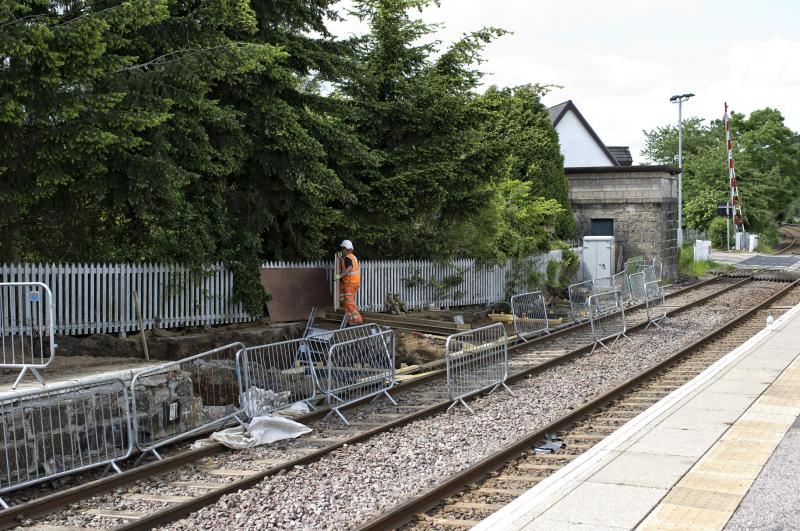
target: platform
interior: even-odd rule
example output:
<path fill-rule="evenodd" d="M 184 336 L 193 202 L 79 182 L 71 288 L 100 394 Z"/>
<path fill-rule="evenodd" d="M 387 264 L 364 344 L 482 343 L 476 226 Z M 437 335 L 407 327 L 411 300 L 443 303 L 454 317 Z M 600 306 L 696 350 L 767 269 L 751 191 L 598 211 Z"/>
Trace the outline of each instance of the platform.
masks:
<path fill-rule="evenodd" d="M 782 528 L 786 501 L 774 491 L 782 476 L 793 479 L 794 496 L 800 498 L 800 457 L 790 449 L 800 447 L 800 430 L 790 430 L 800 414 L 800 304 L 776 320 L 771 330 L 764 329 L 695 378 L 645 411 L 578 458 L 473 528 L 477 530 L 647 529 L 723 529 L 730 520 L 731 529 L 752 528 L 748 522 L 757 522 L 756 528 Z M 775 513 L 765 514 L 765 503 L 771 500 Z M 792 509 L 797 512 L 797 498 Z"/>
<path fill-rule="evenodd" d="M 729 265 L 742 269 L 775 269 L 800 272 L 800 256 L 792 255 L 771 255 L 741 251 L 729 252 L 716 250 L 711 252 L 710 257 L 712 261 L 720 264 Z"/>

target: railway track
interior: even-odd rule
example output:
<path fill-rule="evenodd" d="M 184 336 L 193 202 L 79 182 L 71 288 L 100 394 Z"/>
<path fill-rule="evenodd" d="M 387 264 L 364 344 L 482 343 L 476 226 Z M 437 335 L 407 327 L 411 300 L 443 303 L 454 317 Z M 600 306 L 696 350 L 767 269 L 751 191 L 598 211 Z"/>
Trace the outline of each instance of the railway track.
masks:
<path fill-rule="evenodd" d="M 567 464 L 630 420 L 694 377 L 763 328 L 767 314 L 779 315 L 800 301 L 800 281 L 795 281 L 784 289 L 679 351 L 611 390 L 603 393 L 576 410 L 527 435 L 460 473 L 444 480 L 435 488 L 374 518 L 357 529 L 362 531 L 392 528 L 415 529 L 468 529 L 493 513 Z M 554 433 L 565 446 L 553 453 L 539 453 L 534 448 L 543 446 Z"/>
<path fill-rule="evenodd" d="M 92 517 L 92 527 L 116 527 L 125 522 L 124 528 L 135 529 L 150 528 L 173 520 L 212 503 L 225 494 L 253 486 L 264 478 L 320 459 L 334 450 L 366 440 L 376 435 L 438 413 L 449 405 L 441 380 L 441 370 L 434 370 L 428 376 L 396 388 L 397 406 L 374 404 L 355 407 L 347 416 L 355 419 L 352 428 L 342 430 L 342 425 L 322 420 L 323 411 L 304 417 L 303 421 L 313 426 L 324 437 L 307 437 L 282 444 L 279 449 L 268 448 L 269 457 L 254 452 L 250 459 L 225 452 L 218 446 L 182 452 L 161 462 L 153 463 L 104 479 L 13 507 L 0 513 L 0 526 L 7 528 L 20 523 L 29 523 L 29 517 L 61 509 L 79 500 L 85 500 L 81 505 L 91 505 L 98 500 L 88 498 L 94 494 L 135 504 L 139 511 L 106 508 L 78 509 L 84 521 L 88 515 Z M 587 327 L 583 325 L 560 330 L 554 334 L 514 348 L 511 366 L 512 382 L 540 372 L 587 352 L 590 348 Z M 721 294 L 751 284 L 753 279 L 719 278 L 673 294 L 670 300 L 670 313 L 674 315 L 713 299 Z M 146 481 L 157 485 L 153 488 L 140 486 L 109 495 L 110 491 L 135 481 Z M 631 319 L 640 323 L 630 327 L 636 329 L 643 327 L 641 309 L 630 312 Z M 229 459 L 228 463 L 212 460 L 215 458 Z"/>
<path fill-rule="evenodd" d="M 800 225 L 781 225 L 780 230 L 786 241 L 785 245 L 777 250 L 776 254 L 782 255 L 789 254 L 800 254 Z"/>

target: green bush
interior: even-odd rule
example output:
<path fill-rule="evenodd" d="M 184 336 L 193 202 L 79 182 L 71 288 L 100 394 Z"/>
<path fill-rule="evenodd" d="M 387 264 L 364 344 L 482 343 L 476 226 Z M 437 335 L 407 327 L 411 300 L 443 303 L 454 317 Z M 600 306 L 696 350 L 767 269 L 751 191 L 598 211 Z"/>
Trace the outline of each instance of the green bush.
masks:
<path fill-rule="evenodd" d="M 709 224 L 707 231 L 713 247 L 719 249 L 727 249 L 728 245 L 726 244 L 727 232 L 727 226 L 726 219 L 721 217 L 715 217 Z"/>

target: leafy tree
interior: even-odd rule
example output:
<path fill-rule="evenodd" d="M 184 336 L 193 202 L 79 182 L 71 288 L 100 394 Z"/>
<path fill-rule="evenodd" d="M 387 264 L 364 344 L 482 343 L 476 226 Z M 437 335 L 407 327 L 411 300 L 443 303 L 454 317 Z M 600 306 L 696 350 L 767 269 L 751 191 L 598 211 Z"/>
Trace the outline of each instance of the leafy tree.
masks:
<path fill-rule="evenodd" d="M 464 241 L 462 227 L 489 209 L 494 193 L 493 180 L 497 178 L 499 158 L 496 145 L 487 144 L 481 128 L 483 117 L 474 92 L 481 75 L 475 67 L 483 45 L 503 32 L 491 28 L 471 33 L 440 52 L 437 42 L 422 42 L 434 31 L 433 27 L 409 16 L 409 10 L 426 8 L 431 2 L 424 0 L 362 0 L 356 4 L 356 15 L 369 24 L 370 31 L 356 48 L 357 68 L 351 80 L 345 81 L 336 95 L 348 110 L 346 120 L 369 151 L 360 166 L 340 175 L 346 188 L 354 193 L 356 208 L 348 208 L 342 223 L 341 233 L 357 235 L 360 251 L 366 256 L 449 258 L 458 255 L 480 255 L 481 238 L 477 237 Z"/>
<path fill-rule="evenodd" d="M 506 154 L 503 169 L 507 178 L 530 183 L 530 196 L 554 199 L 563 207 L 555 219 L 548 220 L 550 225 L 556 227 L 556 234 L 563 239 L 574 236 L 575 225 L 570 209 L 568 195 L 568 184 L 563 167 L 563 158 L 560 152 L 557 134 L 552 126 L 547 110 L 540 98 L 548 89 L 537 85 L 524 85 L 519 87 L 501 89 L 491 86 L 480 100 L 491 116 L 486 121 L 486 133 L 489 138 L 500 144 L 500 150 Z"/>
<path fill-rule="evenodd" d="M 784 119 L 778 110 L 768 108 L 754 111 L 748 117 L 738 113 L 731 113 L 731 129 L 737 178 L 746 225 L 751 231 L 764 233 L 771 240 L 776 236 L 776 220 L 782 220 L 788 208 L 800 195 L 800 141 L 797 134 L 784 125 Z M 684 122 L 683 136 L 684 146 L 684 223 L 691 228 L 707 229 L 713 220 L 716 203 L 726 203 L 729 194 L 724 122 L 719 118 L 708 123 L 696 117 Z M 646 143 L 642 155 L 652 162 L 674 165 L 677 149 L 677 130 L 673 125 L 645 131 Z"/>

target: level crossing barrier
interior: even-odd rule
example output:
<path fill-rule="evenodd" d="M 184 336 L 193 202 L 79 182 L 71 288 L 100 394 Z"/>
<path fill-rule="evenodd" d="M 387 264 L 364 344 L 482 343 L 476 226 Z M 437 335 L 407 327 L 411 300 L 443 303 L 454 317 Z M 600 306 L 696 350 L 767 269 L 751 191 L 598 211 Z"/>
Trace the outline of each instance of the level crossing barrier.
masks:
<path fill-rule="evenodd" d="M 245 348 L 242 343 L 236 342 L 177 361 L 164 364 L 138 372 L 131 381 L 132 410 L 135 446 L 142 452 L 139 461 L 149 453 L 161 460 L 158 448 L 212 429 L 240 418 L 239 397 L 240 388 L 237 375 L 236 354 Z"/>
<path fill-rule="evenodd" d="M 514 329 L 517 337 L 525 341 L 534 335 L 545 334 L 549 333 L 549 323 L 545 299 L 541 291 L 513 295 L 510 302 L 513 318 Z"/>
<path fill-rule="evenodd" d="M 102 466 L 121 472 L 116 463 L 129 457 L 133 449 L 130 405 L 127 384 L 115 377 L 86 383 L 50 386 L 0 398 L 0 422 L 3 428 L 0 452 L 0 495 L 35 484 Z M 7 505 L 0 496 L 0 506 L 7 509 Z"/>
<path fill-rule="evenodd" d="M 511 393 L 505 382 L 508 375 L 508 342 L 505 328 L 500 322 L 495 324 L 454 334 L 447 338 L 445 352 L 448 395 L 452 401 L 451 408 L 460 403 L 471 413 L 475 412 L 465 403 L 465 398 L 486 390 L 492 392 L 500 387 Z"/>
<path fill-rule="evenodd" d="M 328 352 L 324 377 L 318 379 L 324 383 L 326 402 L 331 409 L 328 415 L 337 414 L 345 424 L 350 424 L 340 409 L 368 398 L 376 398 L 382 395 L 387 397 L 391 403 L 397 405 L 389 393 L 395 382 L 395 349 L 394 332 L 390 330 L 383 330 L 374 325 L 367 325 L 355 336 L 348 340 L 344 334 L 339 334 L 333 338 Z"/>
<path fill-rule="evenodd" d="M 42 384 L 46 385 L 39 370 L 47 367 L 53 362 L 55 355 L 54 305 L 52 293 L 46 284 L 39 282 L 2 282 L 0 286 L 0 343 L 2 347 L 2 359 L 0 359 L 0 368 L 21 370 L 11 388 L 15 390 L 28 371 Z"/>
<path fill-rule="evenodd" d="M 236 368 L 239 385 L 242 418 L 247 419 L 269 414 L 279 409 L 287 407 L 296 402 L 305 402 L 313 409 L 312 401 L 315 395 L 315 379 L 310 352 L 305 338 L 243 348 L 236 353 Z"/>
<path fill-rule="evenodd" d="M 591 330 L 594 343 L 592 353 L 598 345 L 610 351 L 621 336 L 627 338 L 627 326 L 623 304 L 618 290 L 591 296 L 589 301 Z M 610 341 L 610 345 L 605 344 Z"/>
<path fill-rule="evenodd" d="M 570 302 L 570 310 L 573 321 L 579 321 L 588 319 L 589 309 L 588 302 L 589 298 L 592 294 L 593 284 L 593 280 L 573 284 L 568 287 L 568 294 Z"/>

